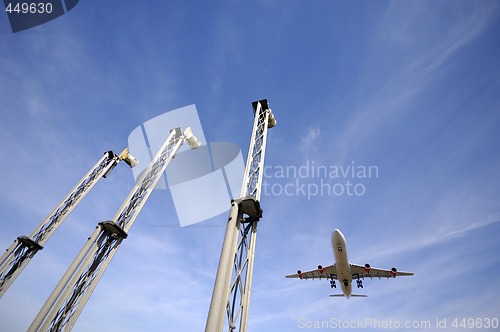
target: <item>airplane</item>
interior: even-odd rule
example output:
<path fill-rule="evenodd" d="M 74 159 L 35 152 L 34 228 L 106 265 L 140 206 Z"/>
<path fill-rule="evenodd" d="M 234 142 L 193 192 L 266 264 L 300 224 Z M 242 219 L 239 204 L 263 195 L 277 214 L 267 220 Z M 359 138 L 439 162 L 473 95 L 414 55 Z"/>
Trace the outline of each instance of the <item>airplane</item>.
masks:
<path fill-rule="evenodd" d="M 298 270 L 296 274 L 286 276 L 286 278 L 313 279 L 329 279 L 331 288 L 336 288 L 336 284 L 335 280 L 341 281 L 342 294 L 338 294 L 330 295 L 330 297 L 368 297 L 365 295 L 352 294 L 352 280 L 356 279 L 358 289 L 363 287 L 363 278 L 394 278 L 397 276 L 412 276 L 414 272 L 401 272 L 394 268 L 390 270 L 376 268 L 372 268 L 368 263 L 363 266 L 350 263 L 348 259 L 345 237 L 339 229 L 335 229 L 332 234 L 331 242 L 335 260 L 335 264 L 326 267 L 318 266 L 318 269 L 305 272 Z"/>

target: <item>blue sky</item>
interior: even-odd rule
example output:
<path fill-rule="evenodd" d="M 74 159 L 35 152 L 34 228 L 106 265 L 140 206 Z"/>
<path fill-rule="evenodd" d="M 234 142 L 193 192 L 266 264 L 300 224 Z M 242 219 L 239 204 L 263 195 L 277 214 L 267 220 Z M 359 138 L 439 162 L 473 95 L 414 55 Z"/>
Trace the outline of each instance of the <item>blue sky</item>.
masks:
<path fill-rule="evenodd" d="M 500 222 L 500 136 L 498 129 L 500 122 L 500 7 L 497 1 L 271 1 L 171 1 L 152 4 L 118 1 L 95 2 L 82 0 L 71 12 L 44 25 L 12 35 L 6 16 L 0 13 L 0 152 L 2 156 L 0 200 L 0 246 L 7 248 L 18 235 L 28 235 L 106 150 L 126 148 L 129 133 L 143 122 L 170 110 L 196 103 L 207 141 L 226 141 L 238 144 L 246 156 L 252 123 L 251 101 L 267 98 L 279 124 L 269 131 L 266 166 L 297 168 L 308 163 L 326 166 L 377 166 L 378 177 L 349 179 L 365 188 L 364 195 L 290 195 L 270 193 L 261 197 L 264 216 L 259 227 L 249 321 L 249 331 L 298 331 L 303 321 L 374 319 L 408 321 L 427 321 L 498 317 Z M 180 228 L 169 191 L 157 191 L 151 196 L 79 318 L 73 331 L 199 331 L 204 329 L 227 217 L 226 213 L 199 225 Z M 3 331 L 25 331 L 98 222 L 112 218 L 134 183 L 130 169 L 120 164 L 108 179 L 101 181 L 46 244 L 0 301 L 0 319 Z M 284 275 L 334 263 L 329 240 L 333 229 L 340 228 L 347 238 L 351 262 L 416 272 L 414 277 L 389 280 L 364 280 L 366 299 L 332 299 L 328 281 L 285 280 Z M 281 178 L 272 175 L 264 180 L 278 188 L 297 181 L 306 186 L 345 184 L 346 178 Z"/>

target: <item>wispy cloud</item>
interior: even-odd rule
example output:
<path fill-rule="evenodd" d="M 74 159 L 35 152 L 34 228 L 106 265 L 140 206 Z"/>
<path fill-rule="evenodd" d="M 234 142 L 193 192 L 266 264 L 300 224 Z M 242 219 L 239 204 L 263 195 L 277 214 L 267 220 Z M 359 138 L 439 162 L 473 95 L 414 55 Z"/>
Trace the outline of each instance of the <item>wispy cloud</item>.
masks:
<path fill-rule="evenodd" d="M 426 89 L 431 89 L 453 57 L 469 45 L 473 43 L 492 22 L 497 4 L 490 2 L 483 6 L 473 6 L 467 14 L 461 12 L 462 17 L 455 22 L 445 21 L 443 31 L 419 31 L 421 21 L 426 19 L 429 14 L 428 3 L 422 2 L 413 3 L 410 7 L 416 10 L 405 10 L 403 3 L 393 2 L 386 14 L 387 24 L 380 25 L 380 29 L 374 33 L 373 39 L 379 44 L 389 36 L 397 36 L 395 40 L 402 41 L 405 46 L 396 46 L 392 43 L 391 48 L 404 49 L 409 48 L 402 59 L 396 58 L 390 70 L 386 73 L 387 77 L 379 78 L 381 84 L 368 92 L 356 106 L 347 122 L 343 125 L 340 131 L 335 131 L 335 141 L 340 150 L 341 159 L 345 158 L 349 148 L 367 140 L 376 132 L 393 123 L 404 113 L 413 110 L 411 106 L 418 98 L 419 94 Z M 371 52 L 374 58 L 378 58 L 382 55 L 379 47 L 375 47 Z M 367 74 L 374 70 L 370 68 L 365 69 Z M 438 10 L 448 10 L 447 6 Z M 424 48 L 420 43 L 427 43 Z M 416 40 L 417 36 L 423 41 Z"/>
<path fill-rule="evenodd" d="M 316 126 L 312 126 L 307 129 L 305 134 L 300 138 L 299 149 L 302 153 L 307 154 L 314 152 L 319 150 L 320 147 L 318 146 L 320 137 L 321 135 L 321 130 L 320 128 L 317 124 Z"/>
<path fill-rule="evenodd" d="M 500 222 L 500 214 L 495 214 L 478 221 L 472 221 L 456 228 L 437 231 L 435 229 L 431 232 L 424 232 L 428 235 L 424 237 L 420 237 L 415 240 L 410 241 L 409 239 L 398 239 L 391 245 L 389 249 L 374 250 L 365 258 L 370 259 L 380 257 L 390 257 L 394 255 L 400 255 L 406 252 L 413 251 L 415 252 L 425 250 L 435 246 L 444 244 L 450 241 L 465 237 L 469 233 L 496 223 Z M 428 231 L 430 229 L 426 227 Z"/>

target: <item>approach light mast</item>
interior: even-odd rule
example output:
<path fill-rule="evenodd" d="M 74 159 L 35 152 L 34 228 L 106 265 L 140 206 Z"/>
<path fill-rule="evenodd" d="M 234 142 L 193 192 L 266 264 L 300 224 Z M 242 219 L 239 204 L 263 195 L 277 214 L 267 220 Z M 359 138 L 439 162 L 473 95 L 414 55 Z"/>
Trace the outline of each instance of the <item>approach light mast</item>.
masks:
<path fill-rule="evenodd" d="M 220 332 L 224 329 L 225 315 L 227 319 L 228 331 L 233 331 L 238 327 L 242 332 L 247 330 L 248 313 L 254 261 L 257 226 L 263 212 L 260 206 L 260 199 L 267 134 L 267 129 L 276 126 L 276 121 L 266 99 L 252 103 L 255 116 L 242 186 L 239 199 L 232 200 L 222 249 L 208 316 L 206 325 L 205 332 Z"/>
<path fill-rule="evenodd" d="M 111 221 L 100 222 L 78 255 L 63 276 L 27 331 L 70 331 L 75 323 L 89 298 L 117 250 L 123 239 L 127 238 L 129 230 L 170 162 L 186 140 L 192 150 L 200 146 L 200 142 L 193 134 L 191 128 L 187 127 L 183 132 L 178 128 L 173 129 L 149 165 L 145 170 Z"/>
<path fill-rule="evenodd" d="M 126 147 L 118 156 L 112 151 L 106 152 L 94 166 L 90 170 L 64 198 L 56 207 L 40 224 L 30 236 L 19 236 L 0 258 L 0 298 L 3 296 L 9 287 L 32 259 L 37 252 L 41 250 L 47 241 L 65 220 L 66 218 L 101 178 L 106 178 L 120 161 L 124 160 L 131 168 L 138 164 L 138 160 L 128 153 L 128 149 Z"/>

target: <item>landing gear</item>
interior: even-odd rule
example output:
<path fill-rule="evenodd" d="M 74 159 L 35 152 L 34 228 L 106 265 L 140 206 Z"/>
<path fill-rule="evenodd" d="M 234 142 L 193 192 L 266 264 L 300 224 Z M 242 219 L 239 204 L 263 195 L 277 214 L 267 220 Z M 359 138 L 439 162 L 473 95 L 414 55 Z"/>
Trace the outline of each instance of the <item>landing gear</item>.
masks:
<path fill-rule="evenodd" d="M 331 288 L 336 288 L 336 284 L 334 280 L 332 280 L 334 279 L 330 280 L 330 284 Z"/>
<path fill-rule="evenodd" d="M 343 283 L 346 288 L 347 286 L 348 288 L 349 284 L 348 280 L 343 280 Z"/>
<path fill-rule="evenodd" d="M 359 288 L 363 288 L 363 284 L 362 280 L 358 279 L 357 282 L 357 287 Z"/>

